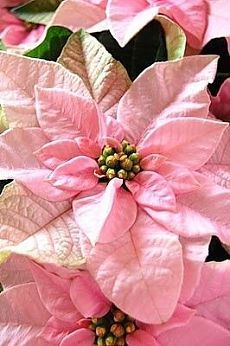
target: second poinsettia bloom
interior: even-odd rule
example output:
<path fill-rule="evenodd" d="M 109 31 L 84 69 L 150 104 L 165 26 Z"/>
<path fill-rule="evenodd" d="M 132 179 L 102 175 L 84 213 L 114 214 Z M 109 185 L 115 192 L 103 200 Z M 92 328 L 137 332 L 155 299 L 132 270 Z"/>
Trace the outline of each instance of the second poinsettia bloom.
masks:
<path fill-rule="evenodd" d="M 176 0 L 146 0 L 138 1 L 136 0 L 124 2 L 121 0 L 109 0 L 107 7 L 107 11 L 108 24 L 112 34 L 114 36 L 121 46 L 126 45 L 130 39 L 138 33 L 142 28 L 159 14 L 167 16 L 177 23 L 185 32 L 188 43 L 192 48 L 200 49 L 210 40 L 216 37 L 229 36 L 230 33 L 227 14 L 230 5 L 228 1 L 218 0 L 196 0 L 190 1 Z"/>
<path fill-rule="evenodd" d="M 178 24 L 185 32 L 188 45 L 194 49 L 199 50 L 210 40 L 217 37 L 229 37 L 230 31 L 228 14 L 230 9 L 230 5 L 229 1 L 223 0 L 195 0 L 191 1 L 177 0 L 134 0 L 130 1 L 116 0 L 105 1 L 95 0 L 65 0 L 58 10 L 53 19 L 53 23 L 57 25 L 63 25 L 75 30 L 83 27 L 91 30 L 91 32 L 99 30 L 109 30 L 118 43 L 123 47 L 143 28 L 154 19 L 158 19 L 158 15 L 163 15 L 169 18 Z M 88 10 L 83 11 L 83 7 Z"/>
<path fill-rule="evenodd" d="M 0 5 L 0 38 L 6 46 L 13 47 L 26 48 L 36 43 L 39 39 L 44 31 L 44 26 L 42 25 L 26 22 L 20 19 L 13 13 L 12 13 L 8 7 L 11 7 L 22 4 L 26 1 L 3 1 Z"/>

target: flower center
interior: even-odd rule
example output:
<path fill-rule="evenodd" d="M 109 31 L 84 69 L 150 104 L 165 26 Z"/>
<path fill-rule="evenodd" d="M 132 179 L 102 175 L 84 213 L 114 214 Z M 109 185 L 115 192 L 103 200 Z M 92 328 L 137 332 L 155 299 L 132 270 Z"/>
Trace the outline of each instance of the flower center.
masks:
<path fill-rule="evenodd" d="M 123 140 L 119 147 L 115 148 L 111 147 L 112 146 L 107 145 L 103 148 L 102 153 L 97 161 L 99 166 L 99 170 L 98 174 L 101 177 L 105 177 L 110 180 L 116 177 L 126 180 L 131 180 L 139 173 L 141 169 L 140 164 L 140 156 L 136 150 L 136 147 L 125 140 Z"/>
<path fill-rule="evenodd" d="M 95 337 L 94 346 L 127 346 L 126 340 L 126 336 L 134 332 L 137 328 L 137 327 L 133 319 L 114 306 L 113 305 L 109 312 L 104 317 L 100 318 L 93 318 L 89 327 L 89 328 L 95 332 Z"/>

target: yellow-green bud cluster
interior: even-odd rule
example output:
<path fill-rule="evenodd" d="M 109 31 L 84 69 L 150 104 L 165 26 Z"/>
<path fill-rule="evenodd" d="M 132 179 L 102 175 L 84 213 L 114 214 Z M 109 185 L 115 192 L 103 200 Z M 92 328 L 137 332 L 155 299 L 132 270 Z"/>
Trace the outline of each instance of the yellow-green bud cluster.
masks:
<path fill-rule="evenodd" d="M 140 155 L 136 151 L 136 147 L 125 140 L 124 140 L 118 148 L 114 148 L 108 145 L 104 147 L 101 155 L 97 161 L 100 169 L 99 172 L 100 175 L 110 180 L 116 177 L 126 180 L 132 180 L 135 176 L 141 170 L 140 163 Z"/>
<path fill-rule="evenodd" d="M 126 339 L 126 335 L 134 332 L 137 328 L 134 320 L 120 310 L 113 306 L 109 312 L 104 317 L 100 318 L 93 318 L 89 327 L 89 328 L 95 332 L 95 339 L 94 346 L 127 346 Z"/>

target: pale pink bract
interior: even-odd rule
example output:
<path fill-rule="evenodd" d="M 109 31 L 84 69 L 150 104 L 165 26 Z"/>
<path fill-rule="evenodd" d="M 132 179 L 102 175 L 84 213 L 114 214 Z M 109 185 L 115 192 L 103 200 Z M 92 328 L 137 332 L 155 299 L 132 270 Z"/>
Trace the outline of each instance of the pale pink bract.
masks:
<path fill-rule="evenodd" d="M 107 24 L 105 10 L 107 4 L 107 0 L 64 0 L 60 5 L 56 11 L 51 21 L 51 25 L 59 25 L 67 27 L 75 32 L 76 31 L 82 28 L 86 29 L 92 32 L 106 30 L 107 28 Z"/>

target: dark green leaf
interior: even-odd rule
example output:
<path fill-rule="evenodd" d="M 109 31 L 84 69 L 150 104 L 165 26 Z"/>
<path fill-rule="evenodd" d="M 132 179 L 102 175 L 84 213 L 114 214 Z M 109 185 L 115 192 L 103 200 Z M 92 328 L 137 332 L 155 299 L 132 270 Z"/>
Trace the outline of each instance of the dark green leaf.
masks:
<path fill-rule="evenodd" d="M 112 55 L 115 59 L 120 61 L 126 68 L 131 79 L 134 80 L 144 69 L 152 64 L 157 61 L 163 61 L 167 60 L 167 51 L 166 47 L 164 31 L 161 25 L 157 20 L 153 20 L 140 31 L 124 48 L 121 48 L 116 41 L 108 31 L 102 31 L 104 32 L 93 34 L 105 47 Z"/>
<path fill-rule="evenodd" d="M 71 34 L 72 34 L 72 31 L 66 28 L 59 26 L 51 26 L 47 31 L 45 38 L 42 43 L 41 42 L 38 46 L 31 50 L 26 52 L 24 55 L 30 57 L 43 59 L 45 60 L 56 61 L 57 59 L 60 55 L 62 50 Z"/>
<path fill-rule="evenodd" d="M 220 56 L 220 57 L 218 61 L 218 65 L 216 77 L 214 81 L 209 87 L 210 90 L 213 96 L 217 94 L 220 87 L 224 81 L 228 78 L 230 78 L 230 56 L 228 50 L 227 41 L 223 38 L 216 38 L 212 40 L 202 49 L 201 54 L 216 54 Z"/>

